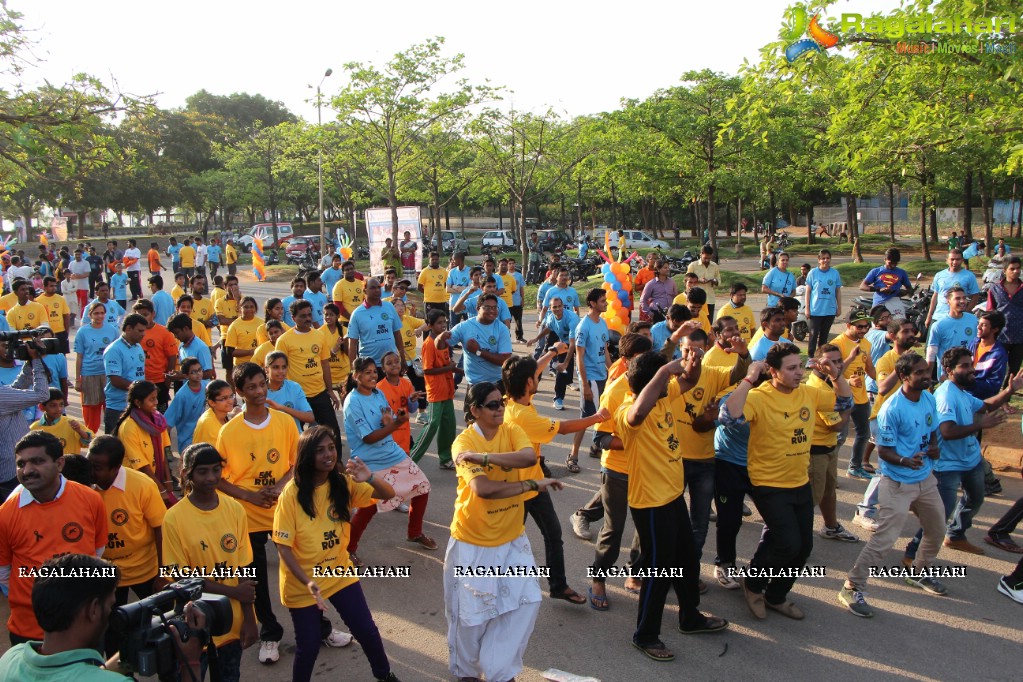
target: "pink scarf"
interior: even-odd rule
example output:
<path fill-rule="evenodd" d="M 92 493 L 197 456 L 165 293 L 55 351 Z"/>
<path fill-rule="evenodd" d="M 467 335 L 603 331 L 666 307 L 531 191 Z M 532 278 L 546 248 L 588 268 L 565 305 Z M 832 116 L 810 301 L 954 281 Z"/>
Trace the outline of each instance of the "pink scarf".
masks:
<path fill-rule="evenodd" d="M 162 435 L 168 428 L 167 422 L 164 416 L 157 411 L 151 415 L 137 408 L 132 408 L 130 415 L 136 425 L 150 435 L 154 451 L 154 468 L 158 480 L 166 482 L 168 473 L 166 461 L 164 457 Z M 176 496 L 168 488 L 168 497 L 166 504 L 168 508 L 177 502 Z"/>

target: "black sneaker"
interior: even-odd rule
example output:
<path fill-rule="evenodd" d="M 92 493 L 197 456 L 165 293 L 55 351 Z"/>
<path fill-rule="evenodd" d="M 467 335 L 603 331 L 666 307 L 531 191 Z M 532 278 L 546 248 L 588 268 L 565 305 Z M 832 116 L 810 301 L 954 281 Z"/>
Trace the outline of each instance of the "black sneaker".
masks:
<path fill-rule="evenodd" d="M 377 678 L 377 682 L 401 682 L 399 678 L 391 671 L 385 678 Z"/>

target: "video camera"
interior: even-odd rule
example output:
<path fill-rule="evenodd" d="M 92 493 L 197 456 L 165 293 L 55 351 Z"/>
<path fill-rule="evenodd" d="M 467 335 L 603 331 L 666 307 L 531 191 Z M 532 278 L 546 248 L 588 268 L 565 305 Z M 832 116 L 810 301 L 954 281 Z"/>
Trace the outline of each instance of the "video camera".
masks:
<path fill-rule="evenodd" d="M 62 350 L 61 340 L 54 338 L 40 338 L 45 334 L 53 332 L 46 326 L 33 329 L 14 331 L 0 331 L 0 342 L 7 342 L 7 358 L 29 361 L 28 347 L 30 343 L 37 350 L 40 356 L 48 354 L 60 354 Z"/>
<path fill-rule="evenodd" d="M 160 679 L 175 680 L 178 667 L 176 648 L 177 644 L 168 626 L 173 624 L 184 640 L 191 636 L 199 636 L 205 647 L 211 637 L 226 634 L 231 630 L 233 617 L 230 598 L 220 595 L 203 595 L 203 578 L 189 578 L 171 584 L 164 590 L 145 599 L 113 609 L 108 626 L 121 643 L 120 659 L 130 665 L 141 676 L 159 675 Z M 205 630 L 197 631 L 188 627 L 183 618 L 184 607 L 190 600 L 205 616 Z"/>

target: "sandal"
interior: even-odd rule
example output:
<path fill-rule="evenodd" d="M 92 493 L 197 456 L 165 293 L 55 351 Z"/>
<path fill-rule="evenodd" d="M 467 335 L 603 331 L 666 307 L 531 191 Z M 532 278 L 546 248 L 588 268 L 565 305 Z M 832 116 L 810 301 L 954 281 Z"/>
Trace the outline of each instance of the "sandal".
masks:
<path fill-rule="evenodd" d="M 871 474 L 875 474 L 876 473 L 876 469 L 871 464 L 867 463 L 863 463 L 861 467 L 866 472 Z"/>
<path fill-rule="evenodd" d="M 658 642 L 652 645 L 646 646 L 641 645 L 634 641 L 631 643 L 649 658 L 658 662 L 669 662 L 675 660 L 675 655 L 669 650 L 665 646 L 662 642 Z"/>
<path fill-rule="evenodd" d="M 439 468 L 443 470 L 455 470 L 455 465 L 453 461 L 449 460 L 450 461 L 442 462 L 440 463 Z"/>
<path fill-rule="evenodd" d="M 580 473 L 580 468 L 578 464 L 578 458 L 573 457 L 569 457 L 566 461 L 566 467 L 570 473 Z"/>
<path fill-rule="evenodd" d="M 589 604 L 592 609 L 599 611 L 605 611 L 609 610 L 609 604 L 606 596 L 599 596 L 594 594 L 592 587 L 588 589 Z"/>
<path fill-rule="evenodd" d="M 438 546 L 435 541 L 424 534 L 422 534 L 414 538 L 407 538 L 408 542 L 417 544 L 428 550 L 436 550 Z"/>
<path fill-rule="evenodd" d="M 558 593 L 550 592 L 550 598 L 555 599 L 568 601 L 570 603 L 578 605 L 586 603 L 587 599 L 569 587 L 567 587 Z"/>
<path fill-rule="evenodd" d="M 627 591 L 632 594 L 640 594 L 642 587 L 642 580 L 634 578 L 628 578 L 625 583 L 624 586 Z M 638 583 L 638 586 L 635 585 Z M 629 582 L 634 581 L 636 582 Z"/>

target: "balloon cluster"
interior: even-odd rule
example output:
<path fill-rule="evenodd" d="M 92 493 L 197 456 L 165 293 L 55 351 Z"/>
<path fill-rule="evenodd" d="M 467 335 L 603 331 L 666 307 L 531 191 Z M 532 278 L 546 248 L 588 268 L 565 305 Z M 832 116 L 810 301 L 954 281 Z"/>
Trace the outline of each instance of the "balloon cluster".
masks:
<path fill-rule="evenodd" d="M 2 253 L 13 247 L 17 242 L 17 237 L 11 236 L 9 237 L 0 237 L 0 253 Z"/>
<path fill-rule="evenodd" d="M 264 281 L 266 275 L 265 270 L 265 266 L 263 250 L 263 241 L 258 238 L 254 238 L 252 246 L 252 262 L 254 275 L 260 282 Z"/>
<path fill-rule="evenodd" d="M 633 284 L 630 274 L 631 268 L 629 262 L 605 262 L 601 270 L 604 280 L 601 286 L 607 293 L 608 307 L 603 316 L 610 330 L 623 334 L 630 320 L 631 311 L 630 296 Z"/>
<path fill-rule="evenodd" d="M 345 261 L 351 260 L 354 252 L 353 249 L 354 242 L 341 228 L 337 228 L 336 233 L 339 246 L 337 248 L 337 253 L 341 255 Z"/>

